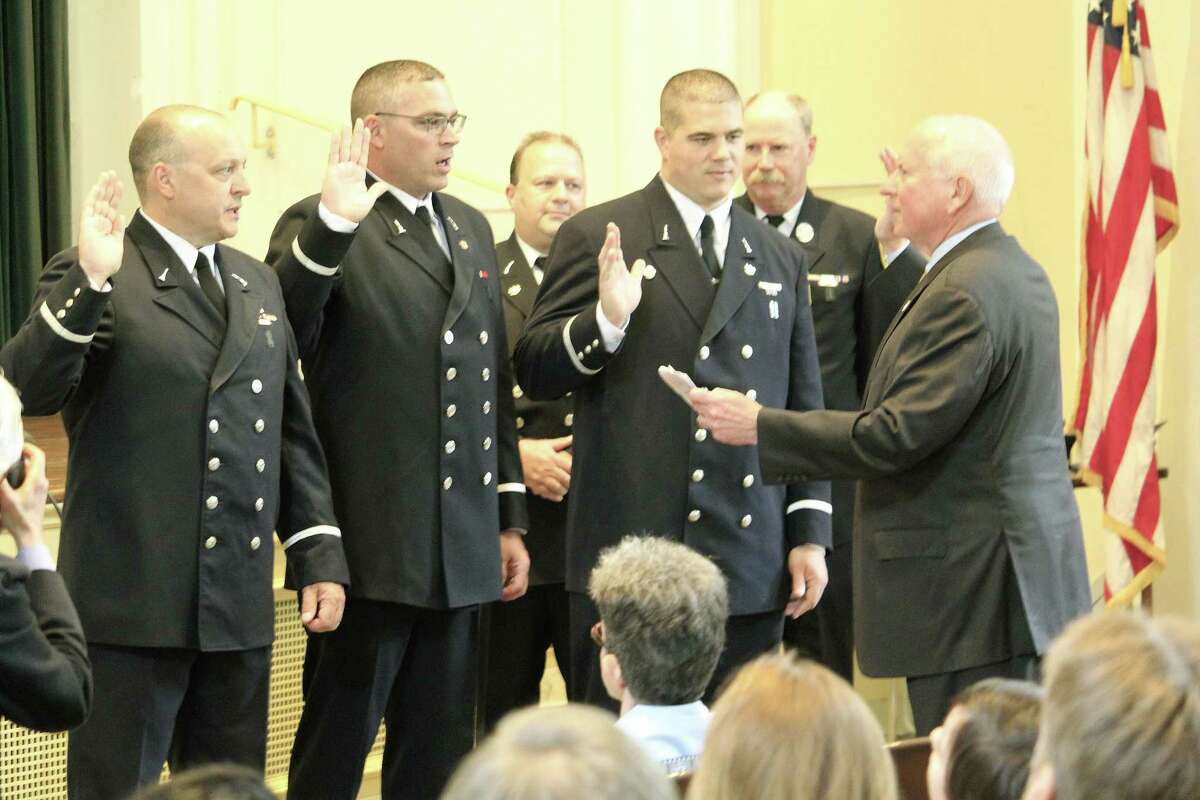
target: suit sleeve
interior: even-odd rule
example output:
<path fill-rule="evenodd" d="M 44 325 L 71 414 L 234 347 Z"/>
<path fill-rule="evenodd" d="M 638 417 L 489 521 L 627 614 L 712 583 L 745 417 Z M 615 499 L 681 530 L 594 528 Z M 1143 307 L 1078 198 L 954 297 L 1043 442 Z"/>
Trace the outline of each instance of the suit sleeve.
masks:
<path fill-rule="evenodd" d="M 605 351 L 596 317 L 598 305 L 598 254 L 602 243 L 590 241 L 583 228 L 569 221 L 560 228 L 553 242 L 543 282 L 524 332 L 516 345 L 514 359 L 518 381 L 526 393 L 535 400 L 554 400 L 578 388 L 600 373 L 615 354 Z"/>
<path fill-rule="evenodd" d="M 76 612 L 60 576 L 49 569 L 26 572 L 22 566 L 12 570 L 0 566 L 0 714 L 20 725 L 39 731 L 59 731 L 77 727 L 85 720 L 90 710 L 92 697 L 92 676 L 82 629 Z"/>
<path fill-rule="evenodd" d="M 799 413 L 764 408 L 758 422 L 760 463 L 766 482 L 783 483 L 814 478 L 870 479 L 899 473 L 927 458 L 956 436 L 978 404 L 986 388 L 996 349 L 982 312 L 974 298 L 957 288 L 930 289 L 911 312 L 903 341 L 898 342 L 891 380 L 874 407 L 858 412 L 827 411 Z"/>
<path fill-rule="evenodd" d="M 313 196 L 294 205 L 286 211 L 277 223 L 271 237 L 265 261 L 275 269 L 283 290 L 285 305 L 302 357 L 311 355 L 320 336 L 326 304 L 340 284 L 342 259 L 352 244 L 355 233 L 340 233 L 332 230 L 321 220 L 318 210 L 318 198 Z"/>
<path fill-rule="evenodd" d="M 112 338 L 113 320 L 107 293 L 93 290 L 77 260 L 76 251 L 71 249 L 53 257 L 40 277 L 31 312 L 16 334 L 0 349 L 0 367 L 20 393 L 25 414 L 48 415 L 59 412 L 80 384 L 87 366 L 106 350 Z M 114 292 L 119 277 L 113 277 Z"/>
<path fill-rule="evenodd" d="M 824 401 L 811 306 L 808 299 L 807 261 L 800 249 L 792 244 L 798 264 L 799 277 L 796 287 L 796 313 L 791 336 L 791 365 L 787 408 L 793 412 L 806 412 L 824 409 Z M 789 547 L 805 544 L 818 544 L 832 549 L 832 516 L 831 489 L 828 481 L 813 478 L 789 483 L 786 494 L 786 531 Z"/>

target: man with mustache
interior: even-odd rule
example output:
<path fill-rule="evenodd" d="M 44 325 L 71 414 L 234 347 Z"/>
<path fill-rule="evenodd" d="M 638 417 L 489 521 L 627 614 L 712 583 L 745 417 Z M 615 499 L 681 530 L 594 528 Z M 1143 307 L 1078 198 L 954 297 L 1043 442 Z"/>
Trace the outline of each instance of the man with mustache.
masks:
<path fill-rule="evenodd" d="M 811 106 L 802 98 L 780 92 L 763 92 L 748 100 L 745 111 L 746 151 L 742 176 L 748 192 L 734 201 L 782 234 L 796 240 L 808 257 L 813 320 L 821 366 L 824 399 L 827 409 L 857 410 L 879 338 L 922 273 L 924 262 L 892 228 L 891 214 L 886 211 L 876 223 L 862 212 L 830 202 L 812 193 L 806 173 L 815 155 L 817 137 L 813 134 Z M 833 549 L 827 560 L 830 578 L 825 597 L 815 612 L 785 622 L 784 642 L 833 670 L 849 681 L 853 680 L 853 633 L 851 567 L 854 481 L 832 481 Z M 885 150 L 884 160 L 890 171 L 892 156 Z"/>

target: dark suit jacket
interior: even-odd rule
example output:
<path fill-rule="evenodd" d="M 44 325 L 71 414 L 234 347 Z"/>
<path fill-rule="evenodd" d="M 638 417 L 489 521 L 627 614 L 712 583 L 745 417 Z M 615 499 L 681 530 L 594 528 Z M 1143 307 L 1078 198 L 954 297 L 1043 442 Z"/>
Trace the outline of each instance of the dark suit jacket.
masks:
<path fill-rule="evenodd" d="M 530 524 L 525 543 L 531 558 L 530 585 L 563 583 L 565 571 L 565 543 L 567 498 L 557 504 L 527 492 L 527 502 Z M 539 287 L 514 233 L 496 246 L 497 261 L 500 266 L 504 291 L 504 312 L 510 355 L 523 330 Z M 536 401 L 527 396 L 519 385 L 514 384 L 513 393 L 518 436 L 541 439 L 562 437 L 572 433 L 573 401 L 571 396 L 549 401 Z"/>
<path fill-rule="evenodd" d="M 600 551 L 628 534 L 647 531 L 678 540 L 715 559 L 729 580 L 731 614 L 751 614 L 782 608 L 791 585 L 784 558 L 790 547 L 805 543 L 830 544 L 829 490 L 826 481 L 803 482 L 786 488 L 764 486 L 754 449 L 722 446 L 696 428 L 694 413 L 658 378 L 657 367 L 666 364 L 688 372 L 699 386 L 723 386 L 755 393 L 761 402 L 800 410 L 821 408 L 820 377 L 808 300 L 804 254 L 790 242 L 766 229 L 740 208 L 733 208 L 722 280 L 714 287 L 662 181 L 657 177 L 643 190 L 583 211 L 564 223 L 555 237 L 546 274 L 515 359 L 521 387 L 534 398 L 555 398 L 573 390 L 575 403 L 573 480 L 568 514 L 567 589 L 582 593 Z M 627 263 L 643 257 L 654 268 L 643 281 L 643 296 L 617 353 L 604 351 L 597 322 L 597 259 L 609 220 L 619 224 Z"/>
<path fill-rule="evenodd" d="M 820 477 L 859 478 L 854 566 L 856 640 L 862 669 L 869 675 L 918 675 L 952 671 L 999 661 L 1035 649 L 1039 654 L 1070 619 L 1089 610 L 1089 595 L 1080 523 L 1063 452 L 1057 305 L 1045 273 L 997 223 L 974 232 L 937 263 L 910 296 L 881 345 L 869 381 L 862 411 L 797 414 L 765 408 L 758 421 L 763 477 L 772 482 Z"/>
<path fill-rule="evenodd" d="M 82 723 L 90 710 L 92 690 L 91 672 L 82 630 L 77 614 L 60 576 L 54 571 L 42 570 L 31 571 L 21 563 L 7 557 L 0 557 L 0 715 L 20 725 L 39 731 L 58 731 L 75 727 Z"/>
<path fill-rule="evenodd" d="M 500 593 L 499 531 L 528 527 L 513 414 L 511 372 L 501 308 L 500 279 L 490 227 L 481 213 L 449 195 L 433 195 L 453 257 L 451 289 L 444 256 L 430 257 L 416 235 L 418 221 L 393 194 L 385 193 L 353 234 L 335 233 L 320 220 L 316 195 L 289 207 L 274 229 L 267 260 L 277 269 L 300 345 L 317 427 L 329 458 L 335 506 L 344 527 L 354 596 L 429 608 L 455 608 L 496 600 Z"/>
<path fill-rule="evenodd" d="M 856 411 L 861 407 L 861 395 L 876 348 L 886 328 L 923 273 L 925 260 L 909 246 L 885 271 L 874 231 L 874 219 L 865 213 L 827 201 L 808 190 L 793 229 L 784 233 L 795 239 L 808 257 L 813 322 L 821 367 L 824 400 L 826 409 Z M 834 510 L 833 537 L 835 547 L 851 542 L 854 484 L 850 481 L 834 481 L 832 488 Z M 747 194 L 734 201 L 754 215 L 756 209 Z"/>
<path fill-rule="evenodd" d="M 70 444 L 59 567 L 77 605 L 89 642 L 116 645 L 234 650 L 265 646 L 274 639 L 273 529 L 287 549 L 290 584 L 299 587 L 318 581 L 349 581 L 331 501 L 324 458 L 312 424 L 308 396 L 297 369 L 297 352 L 275 275 L 259 261 L 220 244 L 215 251 L 226 291 L 227 328 L 169 246 L 139 213 L 127 228 L 122 269 L 112 279 L 111 294 L 92 290 L 72 248 L 52 258 L 42 276 L 31 315 L 0 355 L 0 363 L 20 392 L 27 414 L 62 413 Z"/>

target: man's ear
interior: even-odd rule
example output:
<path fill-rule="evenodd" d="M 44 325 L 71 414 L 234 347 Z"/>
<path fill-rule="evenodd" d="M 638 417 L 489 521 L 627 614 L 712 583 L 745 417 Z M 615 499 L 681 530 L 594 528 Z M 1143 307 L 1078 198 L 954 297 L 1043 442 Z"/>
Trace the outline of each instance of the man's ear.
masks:
<path fill-rule="evenodd" d="M 511 209 L 514 196 L 515 196 L 516 188 L 514 185 L 510 184 L 505 188 L 505 195 Z"/>
<path fill-rule="evenodd" d="M 667 131 L 661 126 L 657 126 L 654 132 L 654 137 L 656 145 L 660 151 L 660 155 L 665 159 L 667 146 L 670 137 Z"/>
<path fill-rule="evenodd" d="M 601 669 L 603 676 L 615 686 L 624 691 L 627 685 L 624 679 L 622 669 L 618 657 L 614 654 L 606 650 L 601 657 Z"/>
<path fill-rule="evenodd" d="M 174 199 L 176 192 L 173 170 L 171 166 L 163 162 L 156 162 L 151 169 L 147 182 L 150 191 L 167 199 Z"/>
<path fill-rule="evenodd" d="M 973 198 L 974 192 L 973 182 L 967 176 L 959 175 L 953 179 L 952 183 L 953 187 L 950 203 L 950 213 L 956 213 L 970 204 Z"/>

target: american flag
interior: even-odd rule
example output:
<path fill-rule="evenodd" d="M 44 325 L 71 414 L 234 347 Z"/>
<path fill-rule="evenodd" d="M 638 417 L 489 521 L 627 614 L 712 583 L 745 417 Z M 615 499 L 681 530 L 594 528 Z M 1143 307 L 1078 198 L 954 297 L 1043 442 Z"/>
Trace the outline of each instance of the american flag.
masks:
<path fill-rule="evenodd" d="M 1108 536 L 1104 595 L 1109 605 L 1133 604 L 1166 564 L 1155 443 L 1156 397 L 1154 367 L 1157 329 L 1155 259 L 1178 230 L 1178 213 L 1175 184 L 1169 161 L 1165 124 L 1154 70 L 1144 4 L 1135 0 L 1093 0 L 1087 19 L 1087 97 L 1085 143 L 1088 201 L 1084 232 L 1085 271 L 1081 283 L 1080 333 L 1083 353 L 1078 406 L 1073 423 L 1080 446 L 1083 479 L 1101 488 Z"/>

